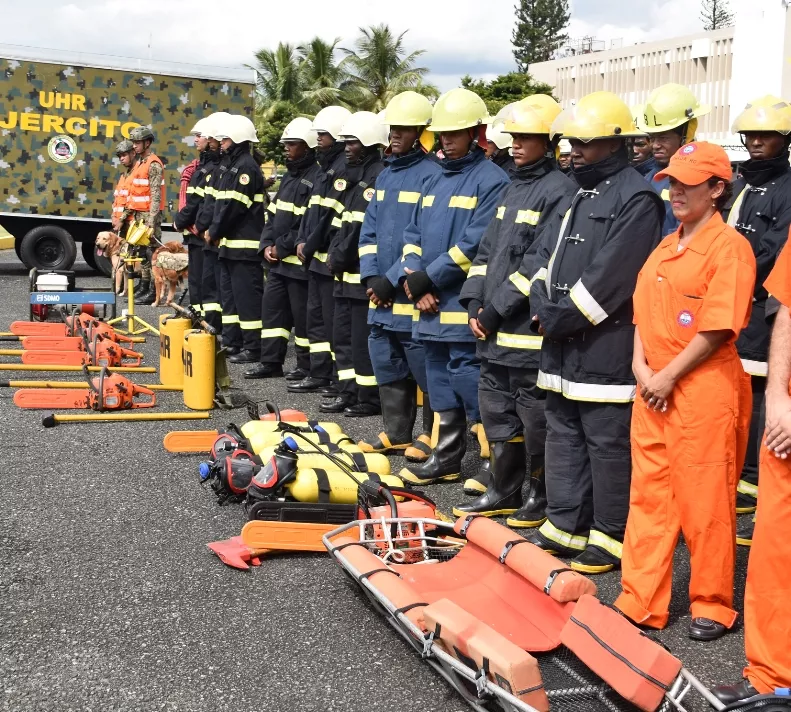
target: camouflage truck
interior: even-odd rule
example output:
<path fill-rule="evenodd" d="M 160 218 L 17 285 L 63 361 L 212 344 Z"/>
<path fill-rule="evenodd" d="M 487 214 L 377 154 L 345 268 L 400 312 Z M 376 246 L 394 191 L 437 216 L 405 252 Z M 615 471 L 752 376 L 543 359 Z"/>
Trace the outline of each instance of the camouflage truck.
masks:
<path fill-rule="evenodd" d="M 196 156 L 189 132 L 199 118 L 220 110 L 253 116 L 254 78 L 252 70 L 211 67 L 82 54 L 71 54 L 0 45 L 0 226 L 13 237 L 0 238 L 0 249 L 13 247 L 25 266 L 43 269 L 69 269 L 76 259 L 78 241 L 85 261 L 109 275 L 109 263 L 95 254 L 94 238 L 99 231 L 110 229 L 113 189 L 122 169 L 114 148 L 137 125 L 150 125 L 156 136 L 154 150 L 165 164 L 166 204 L 165 227 L 177 206 L 181 171 Z"/>

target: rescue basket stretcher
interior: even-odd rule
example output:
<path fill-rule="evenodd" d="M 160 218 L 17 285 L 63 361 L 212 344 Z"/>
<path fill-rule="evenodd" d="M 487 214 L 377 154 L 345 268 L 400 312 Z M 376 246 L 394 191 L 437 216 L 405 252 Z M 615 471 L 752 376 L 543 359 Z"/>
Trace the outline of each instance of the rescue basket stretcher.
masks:
<path fill-rule="evenodd" d="M 629 626 L 623 642 L 613 643 L 611 627 L 596 622 L 596 608 L 619 615 L 595 599 L 596 585 L 544 551 L 534 558 L 533 545 L 518 546 L 513 532 L 486 518 L 470 517 L 451 524 L 433 518 L 384 518 L 353 521 L 323 535 L 324 546 L 392 627 L 478 712 L 629 712 L 637 709 L 688 712 L 700 709 L 701 697 L 712 710 L 729 710 L 671 654 L 624 619 L 614 627 Z M 596 655 L 613 660 L 613 665 L 598 666 L 600 677 L 582 661 L 592 662 Z M 580 641 L 580 627 L 593 635 L 591 640 Z M 625 659 L 618 651 L 634 652 L 634 658 Z M 479 520 L 488 522 L 474 533 Z M 761 709 L 760 704 L 739 709 Z"/>

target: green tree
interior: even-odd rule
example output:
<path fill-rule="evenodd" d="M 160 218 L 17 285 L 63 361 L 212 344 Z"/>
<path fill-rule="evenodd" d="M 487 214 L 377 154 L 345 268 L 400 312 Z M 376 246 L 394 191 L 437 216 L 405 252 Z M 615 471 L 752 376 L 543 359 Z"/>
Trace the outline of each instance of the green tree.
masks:
<path fill-rule="evenodd" d="M 734 15 L 730 11 L 728 0 L 702 0 L 702 9 L 700 14 L 700 18 L 704 26 L 704 30 L 709 31 L 731 26 L 733 25 Z"/>
<path fill-rule="evenodd" d="M 285 156 L 280 139 L 285 128 L 291 120 L 301 115 L 299 107 L 290 102 L 280 101 L 274 103 L 265 110 L 257 111 L 256 125 L 259 142 L 256 147 L 259 152 L 264 155 L 267 160 L 271 160 L 280 165 L 285 164 Z"/>
<path fill-rule="evenodd" d="M 299 107 L 303 100 L 303 77 L 300 58 L 295 47 L 289 44 L 279 43 L 275 50 L 262 49 L 255 53 L 256 66 L 252 67 L 257 73 L 257 87 L 260 108 L 266 113 L 270 111 L 280 103 L 286 102 Z"/>
<path fill-rule="evenodd" d="M 346 105 L 341 85 L 348 77 L 345 71 L 335 60 L 335 55 L 340 38 L 336 38 L 330 43 L 316 37 L 308 43 L 297 48 L 301 61 L 300 69 L 302 76 L 303 93 L 302 102 L 303 108 L 315 112 L 327 106 L 339 104 Z"/>
<path fill-rule="evenodd" d="M 506 105 L 534 94 L 545 94 L 552 95 L 552 89 L 550 85 L 535 81 L 529 74 L 512 72 L 498 77 L 488 82 L 483 80 L 475 80 L 468 75 L 462 77 L 461 82 L 462 86 L 478 94 L 484 101 L 492 117 Z"/>
<path fill-rule="evenodd" d="M 342 48 L 346 56 L 341 63 L 341 69 L 348 73 L 348 78 L 340 85 L 346 99 L 355 109 L 379 112 L 398 93 L 408 90 L 416 91 L 432 99 L 439 95 L 438 88 L 424 81 L 429 69 L 415 65 L 425 50 L 420 50 L 407 54 L 403 42 L 406 31 L 396 37 L 385 23 L 367 28 L 360 28 L 361 34 L 353 50 Z"/>
<path fill-rule="evenodd" d="M 568 38 L 566 32 L 570 19 L 568 0 L 520 0 L 515 7 L 517 22 L 512 34 L 513 52 L 519 71 L 527 72 L 531 63 L 550 60 L 555 52 Z"/>

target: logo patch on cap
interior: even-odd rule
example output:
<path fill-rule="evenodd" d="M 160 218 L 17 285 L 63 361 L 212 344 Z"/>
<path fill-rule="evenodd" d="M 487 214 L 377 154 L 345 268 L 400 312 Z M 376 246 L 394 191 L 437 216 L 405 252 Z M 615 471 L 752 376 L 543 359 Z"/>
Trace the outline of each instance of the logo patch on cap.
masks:
<path fill-rule="evenodd" d="M 694 317 L 691 312 L 687 310 L 683 310 L 679 312 L 677 317 L 677 321 L 679 325 L 686 328 L 691 326 L 694 321 Z"/>
<path fill-rule="evenodd" d="M 681 152 L 686 155 L 692 154 L 696 149 L 696 146 L 693 144 L 688 144 L 681 149 Z"/>

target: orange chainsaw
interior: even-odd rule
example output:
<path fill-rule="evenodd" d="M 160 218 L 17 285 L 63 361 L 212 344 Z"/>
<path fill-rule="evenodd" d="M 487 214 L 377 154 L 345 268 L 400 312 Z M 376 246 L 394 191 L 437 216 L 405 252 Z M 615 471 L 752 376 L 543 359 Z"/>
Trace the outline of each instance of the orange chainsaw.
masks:
<path fill-rule="evenodd" d="M 10 327 L 11 333 L 17 336 L 48 336 L 61 337 L 78 336 L 91 322 L 96 320 L 95 316 L 89 313 L 83 312 L 82 313 L 65 317 L 63 323 L 51 322 L 21 321 L 13 322 Z"/>
<path fill-rule="evenodd" d="M 141 366 L 144 354 L 122 347 L 110 339 L 104 338 L 97 332 L 90 341 L 84 332 L 81 338 L 83 338 L 85 350 L 60 351 L 56 350 L 46 350 L 20 351 L 22 363 L 26 365 L 87 365 L 112 367 L 124 365 Z M 134 359 L 134 363 L 124 363 L 125 359 Z"/>
<path fill-rule="evenodd" d="M 27 351 L 39 351 L 43 350 L 54 351 L 87 351 L 86 340 L 80 335 L 78 336 L 29 336 L 21 337 L 22 348 Z M 134 343 L 131 338 L 115 332 L 112 327 L 102 322 L 94 321 L 82 332 L 91 340 L 97 335 L 101 338 L 109 340 L 115 343 Z"/>
<path fill-rule="evenodd" d="M 111 410 L 124 410 L 155 407 L 156 403 L 156 393 L 150 389 L 134 384 L 128 379 L 103 368 L 98 377 L 90 379 L 86 367 L 85 371 L 89 387 L 85 389 L 63 389 L 53 388 L 31 389 L 21 389 L 15 392 L 13 400 L 18 407 L 29 409 L 88 409 L 100 412 Z M 135 398 L 140 395 L 146 395 L 151 398 L 146 401 L 136 401 Z"/>

